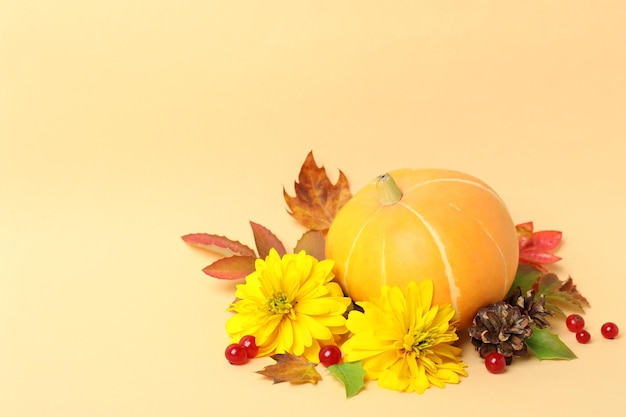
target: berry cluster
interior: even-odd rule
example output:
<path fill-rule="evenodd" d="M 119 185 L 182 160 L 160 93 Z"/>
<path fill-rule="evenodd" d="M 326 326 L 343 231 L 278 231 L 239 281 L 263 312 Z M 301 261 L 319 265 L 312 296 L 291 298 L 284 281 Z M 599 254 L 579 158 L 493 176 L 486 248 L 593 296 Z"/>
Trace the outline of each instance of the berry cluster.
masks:
<path fill-rule="evenodd" d="M 578 314 L 571 314 L 566 319 L 566 326 L 571 332 L 576 333 L 576 338 L 579 343 L 584 344 L 588 343 L 591 339 L 590 333 L 584 329 L 585 325 L 584 318 Z M 506 359 L 503 355 L 497 352 L 489 353 L 485 358 L 485 366 L 488 371 L 495 374 L 502 373 L 505 369 L 507 364 Z M 619 328 L 615 323 L 607 322 L 601 326 L 601 333 L 604 338 L 609 339 L 614 339 L 619 334 Z"/>
<path fill-rule="evenodd" d="M 225 351 L 225 357 L 232 365 L 241 365 L 247 363 L 249 359 L 254 358 L 258 353 L 259 349 L 256 343 L 255 337 L 251 335 L 244 335 L 238 343 L 229 344 Z"/>
<path fill-rule="evenodd" d="M 583 317 L 577 314 L 571 314 L 566 319 L 566 327 L 572 332 L 576 333 L 576 338 L 579 343 L 584 344 L 588 343 L 590 341 L 591 337 L 590 333 L 584 329 L 585 323 Z M 617 325 L 611 322 L 605 322 L 601 328 L 601 333 L 604 338 L 609 339 L 614 339 L 618 335 L 619 331 Z"/>
<path fill-rule="evenodd" d="M 232 365 L 242 365 L 248 362 L 252 358 L 256 357 L 259 351 L 259 347 L 257 346 L 255 337 L 251 335 L 246 335 L 241 338 L 239 342 L 228 345 L 225 351 L 225 357 Z M 341 361 L 342 353 L 339 347 L 334 345 L 328 345 L 321 348 L 319 352 L 319 360 L 322 365 L 326 367 L 337 364 Z"/>
<path fill-rule="evenodd" d="M 578 314 L 570 314 L 565 321 L 567 327 L 570 332 L 576 333 L 576 338 L 579 343 L 585 344 L 589 342 L 591 338 L 590 333 L 584 329 L 585 321 L 583 317 Z"/>

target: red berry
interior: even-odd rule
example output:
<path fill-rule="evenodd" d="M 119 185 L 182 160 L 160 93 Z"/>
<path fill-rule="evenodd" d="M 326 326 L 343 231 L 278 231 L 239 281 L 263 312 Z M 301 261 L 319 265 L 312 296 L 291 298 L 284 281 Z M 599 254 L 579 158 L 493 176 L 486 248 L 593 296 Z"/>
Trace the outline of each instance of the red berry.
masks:
<path fill-rule="evenodd" d="M 227 346 L 225 353 L 225 357 L 231 364 L 236 365 L 240 365 L 245 364 L 248 360 L 248 355 L 246 349 L 238 343 L 234 343 Z"/>
<path fill-rule="evenodd" d="M 244 347 L 247 353 L 247 358 L 252 358 L 256 357 L 259 351 L 259 347 L 256 344 L 256 340 L 254 336 L 250 335 L 245 335 L 240 339 L 239 344 L 243 347 Z"/>
<path fill-rule="evenodd" d="M 319 352 L 319 358 L 320 362 L 323 366 L 328 367 L 332 365 L 337 364 L 340 362 L 342 355 L 340 348 L 334 345 L 328 345 L 321 348 Z"/>
<path fill-rule="evenodd" d="M 608 322 L 603 324 L 601 328 L 601 332 L 603 336 L 604 337 L 608 339 L 613 339 L 618 335 L 619 331 L 619 329 L 617 325 L 611 322 Z"/>
<path fill-rule="evenodd" d="M 502 373 L 505 369 L 506 365 L 506 361 L 505 357 L 501 354 L 497 352 L 492 352 L 486 356 L 485 361 L 485 365 L 488 371 L 495 374 Z"/>
<path fill-rule="evenodd" d="M 566 319 L 566 325 L 569 330 L 576 333 L 580 331 L 584 328 L 585 324 L 583 317 L 577 314 L 570 314 Z"/>
<path fill-rule="evenodd" d="M 589 332 L 585 330 L 580 330 L 580 331 L 576 333 L 576 338 L 579 343 L 584 344 L 588 343 L 589 342 L 591 337 Z"/>

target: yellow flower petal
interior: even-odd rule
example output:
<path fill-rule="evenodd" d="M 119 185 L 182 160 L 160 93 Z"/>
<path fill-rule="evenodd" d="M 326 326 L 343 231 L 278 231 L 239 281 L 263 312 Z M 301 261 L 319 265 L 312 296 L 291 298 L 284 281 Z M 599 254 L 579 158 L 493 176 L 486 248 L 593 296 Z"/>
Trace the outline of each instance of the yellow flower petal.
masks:
<path fill-rule="evenodd" d="M 380 298 L 372 302 L 359 303 L 365 312 L 352 311 L 347 318 L 346 326 L 352 333 L 351 337 L 343 344 L 344 360 L 351 361 L 362 360 L 367 377 L 377 379 L 380 386 L 395 390 L 422 393 L 430 386 L 444 387 L 446 383 L 458 383 L 460 376 L 466 376 L 465 365 L 461 360 L 461 350 L 450 344 L 458 339 L 455 326 L 450 321 L 454 315 L 454 311 L 450 305 L 432 306 L 433 285 L 429 280 L 419 283 L 411 282 L 403 293 L 398 287 L 382 286 Z"/>
<path fill-rule="evenodd" d="M 292 325 L 291 320 L 287 319 L 283 319 L 280 323 L 278 330 L 277 344 L 276 349 L 278 353 L 290 352 L 292 350 L 294 338 L 293 333 L 293 329 Z M 291 352 L 299 356 L 302 352 Z"/>
<path fill-rule="evenodd" d="M 313 342 L 313 338 L 310 332 L 304 324 L 296 318 L 296 319 L 292 321 L 293 331 L 293 340 L 292 353 L 297 354 L 294 352 L 303 352 L 307 346 L 312 346 Z"/>
<path fill-rule="evenodd" d="M 237 340 L 244 335 L 249 334 L 255 336 L 259 349 L 259 356 L 263 356 L 286 352 L 317 359 L 321 343 L 333 343 L 336 335 L 344 334 L 348 331 L 345 326 L 346 320 L 343 315 L 351 303 L 350 299 L 344 296 L 338 284 L 331 282 L 334 276 L 331 271 L 335 263 L 330 260 L 320 261 L 302 251 L 297 254 L 287 254 L 282 257 L 272 248 L 267 257 L 255 261 L 255 271 L 248 275 L 244 284 L 238 285 L 235 293 L 238 300 L 227 309 L 236 314 L 226 322 L 226 329 L 232 340 Z"/>

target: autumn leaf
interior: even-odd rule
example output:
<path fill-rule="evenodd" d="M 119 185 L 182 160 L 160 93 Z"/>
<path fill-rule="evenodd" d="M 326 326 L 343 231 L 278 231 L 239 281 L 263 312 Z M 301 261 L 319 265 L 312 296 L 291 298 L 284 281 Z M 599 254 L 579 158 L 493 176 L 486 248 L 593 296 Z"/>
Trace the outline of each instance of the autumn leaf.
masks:
<path fill-rule="evenodd" d="M 332 365 L 328 367 L 328 371 L 344 384 L 347 399 L 357 394 L 364 386 L 365 370 L 363 369 L 361 361 L 355 362 L 348 362 Z"/>
<path fill-rule="evenodd" d="M 215 278 L 226 280 L 235 280 L 244 278 L 255 270 L 255 266 L 256 256 L 240 256 L 237 255 L 219 259 L 203 269 L 204 273 Z"/>
<path fill-rule="evenodd" d="M 347 179 L 343 172 L 339 171 L 339 177 L 336 184 L 332 184 L 328 178 L 324 167 L 318 167 L 311 152 L 309 152 L 299 174 L 298 181 L 294 182 L 295 196 L 291 197 L 283 187 L 283 194 L 289 209 L 288 213 L 308 229 L 322 231 L 327 230 L 341 207 L 352 197 Z"/>
<path fill-rule="evenodd" d="M 561 281 L 555 273 L 548 273 L 540 277 L 537 288 L 537 296 L 545 295 L 547 308 L 553 311 L 556 316 L 565 317 L 565 314 L 559 306 L 575 309 L 584 312 L 584 307 L 590 307 L 588 300 L 580 294 L 573 282 L 572 276 L 565 281 Z"/>
<path fill-rule="evenodd" d="M 315 369 L 316 364 L 311 363 L 300 357 L 287 353 L 277 354 L 270 356 L 278 363 L 267 366 L 262 370 L 256 372 L 262 375 L 272 378 L 274 383 L 289 382 L 293 384 L 297 384 L 310 383 L 315 384 L 322 379 L 320 374 Z"/>
<path fill-rule="evenodd" d="M 195 233 L 182 236 L 182 240 L 188 244 L 207 250 L 226 257 L 235 255 L 246 256 L 256 256 L 254 250 L 243 244 L 237 241 L 232 240 L 223 236 L 205 233 Z"/>
<path fill-rule="evenodd" d="M 294 252 L 297 253 L 302 250 L 319 260 L 325 259 L 325 239 L 321 231 L 314 230 L 310 230 L 305 232 L 297 243 L 294 249 Z"/>
<path fill-rule="evenodd" d="M 274 248 L 281 257 L 286 253 L 284 245 L 270 230 L 259 224 L 250 221 L 259 257 L 264 259 L 268 256 L 270 249 Z"/>
<path fill-rule="evenodd" d="M 532 246 L 539 249 L 548 250 L 552 250 L 556 249 L 559 245 L 562 239 L 562 232 L 549 230 L 545 230 L 543 231 L 533 232 L 532 237 Z"/>
<path fill-rule="evenodd" d="M 529 290 L 534 290 L 536 299 L 543 295 L 546 297 L 545 307 L 550 310 L 558 317 L 566 317 L 561 307 L 571 308 L 584 312 L 584 307 L 590 307 L 588 300 L 578 291 L 571 276 L 565 281 L 560 280 L 556 274 L 552 273 L 545 273 L 535 266 L 527 264 L 519 264 L 514 281 L 509 292 L 505 298 L 510 297 L 516 287 L 519 287 L 522 293 L 525 293 Z"/>
<path fill-rule="evenodd" d="M 519 262 L 523 264 L 530 264 L 546 272 L 544 265 L 551 264 L 562 259 L 552 253 L 560 244 L 562 237 L 562 232 L 552 230 L 534 231 L 534 226 L 532 222 L 527 222 L 516 225 L 516 230 L 518 234 L 519 250 Z"/>
<path fill-rule="evenodd" d="M 532 235 L 534 227 L 532 222 L 527 222 L 521 223 L 515 226 L 518 236 L 519 244 L 520 248 L 527 247 L 530 243 L 532 239 Z"/>
<path fill-rule="evenodd" d="M 533 333 L 526 341 L 527 346 L 536 357 L 540 360 L 554 360 L 558 359 L 569 360 L 577 358 L 575 354 L 561 341 L 559 337 L 548 329 L 543 329 L 533 328 Z"/>

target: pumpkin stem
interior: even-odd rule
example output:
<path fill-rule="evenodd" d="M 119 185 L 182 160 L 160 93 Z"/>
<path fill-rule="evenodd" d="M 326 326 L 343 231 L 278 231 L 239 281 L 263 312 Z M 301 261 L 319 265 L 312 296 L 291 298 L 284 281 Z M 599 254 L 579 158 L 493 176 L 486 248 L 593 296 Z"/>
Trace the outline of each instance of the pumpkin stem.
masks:
<path fill-rule="evenodd" d="M 403 195 L 402 191 L 398 187 L 392 176 L 386 173 L 381 175 L 376 178 L 376 185 L 378 196 L 379 202 L 383 205 L 390 205 L 395 204 L 400 201 Z"/>

